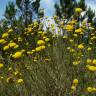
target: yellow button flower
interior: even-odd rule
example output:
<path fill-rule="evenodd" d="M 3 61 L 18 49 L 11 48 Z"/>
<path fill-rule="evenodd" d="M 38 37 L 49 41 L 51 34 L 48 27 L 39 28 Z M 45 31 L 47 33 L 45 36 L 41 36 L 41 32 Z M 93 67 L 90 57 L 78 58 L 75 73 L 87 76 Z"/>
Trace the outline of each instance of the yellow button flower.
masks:
<path fill-rule="evenodd" d="M 87 50 L 90 51 L 93 49 L 90 47 L 88 47 Z"/>
<path fill-rule="evenodd" d="M 0 44 L 5 44 L 7 42 L 3 39 L 0 39 Z"/>
<path fill-rule="evenodd" d="M 64 37 L 63 35 L 63 39 L 67 39 L 69 37 L 65 35 Z"/>
<path fill-rule="evenodd" d="M 89 71 L 96 71 L 96 67 L 94 66 L 87 65 L 86 67 L 87 67 Z"/>
<path fill-rule="evenodd" d="M 8 82 L 6 83 L 13 83 L 14 82 L 13 77 L 9 76 L 11 77 L 8 77 L 6 81 Z"/>
<path fill-rule="evenodd" d="M 23 83 L 23 79 L 18 79 L 17 82 L 18 84 Z"/>
<path fill-rule="evenodd" d="M 38 40 L 37 43 L 38 45 L 42 45 L 46 43 L 42 40 Z"/>
<path fill-rule="evenodd" d="M 73 81 L 74 82 L 72 83 L 77 85 L 78 83 L 78 79 L 74 79 Z"/>
<path fill-rule="evenodd" d="M 74 28 L 74 26 L 70 25 L 66 25 L 65 29 L 69 31 L 72 31 Z"/>
<path fill-rule="evenodd" d="M 96 64 L 96 59 L 93 59 L 93 62 L 91 63 Z"/>
<path fill-rule="evenodd" d="M 37 47 L 36 47 L 35 51 L 38 52 L 42 50 L 41 46 Z"/>
<path fill-rule="evenodd" d="M 13 32 L 13 29 L 9 29 L 8 32 L 9 33 Z"/>
<path fill-rule="evenodd" d="M 13 42 L 8 44 L 11 49 L 13 47 L 16 46 L 16 43 Z"/>
<path fill-rule="evenodd" d="M 75 86 L 71 86 L 71 90 L 74 91 L 76 90 L 76 87 Z"/>
<path fill-rule="evenodd" d="M 78 47 L 78 49 L 83 49 L 84 47 L 84 45 L 83 44 L 79 44 Z"/>
<path fill-rule="evenodd" d="M 93 90 L 93 88 L 92 87 L 88 87 L 87 90 L 88 92 L 92 92 Z"/>
<path fill-rule="evenodd" d="M 82 28 L 78 28 L 80 29 L 76 29 L 75 32 L 76 33 L 82 33 L 83 32 Z"/>
<path fill-rule="evenodd" d="M 81 13 L 82 11 L 82 9 L 80 8 L 75 8 L 75 12 L 77 13 Z"/>
<path fill-rule="evenodd" d="M 4 64 L 0 63 L 0 68 L 3 68 L 4 66 Z"/>
<path fill-rule="evenodd" d="M 15 59 L 17 59 L 21 57 L 22 57 L 22 52 L 16 52 L 12 57 Z"/>
<path fill-rule="evenodd" d="M 15 49 L 19 47 L 19 45 L 15 45 L 14 48 Z"/>
<path fill-rule="evenodd" d="M 74 60 L 73 65 L 79 65 L 80 63 L 80 61 L 75 61 Z"/>
<path fill-rule="evenodd" d="M 47 43 L 50 39 L 49 38 L 45 38 L 45 40 Z"/>
<path fill-rule="evenodd" d="M 7 45 L 3 47 L 4 52 L 5 51 L 9 49 L 9 46 Z"/>
<path fill-rule="evenodd" d="M 91 59 L 87 59 L 87 64 L 91 64 L 92 62 L 92 60 Z"/>
<path fill-rule="evenodd" d="M 93 88 L 93 91 L 96 92 L 96 88 Z"/>
<path fill-rule="evenodd" d="M 2 38 L 7 38 L 8 37 L 8 33 L 4 33 L 3 35 L 2 33 Z"/>
<path fill-rule="evenodd" d="M 41 47 L 41 49 L 45 49 L 45 46 L 43 45 L 39 47 Z"/>

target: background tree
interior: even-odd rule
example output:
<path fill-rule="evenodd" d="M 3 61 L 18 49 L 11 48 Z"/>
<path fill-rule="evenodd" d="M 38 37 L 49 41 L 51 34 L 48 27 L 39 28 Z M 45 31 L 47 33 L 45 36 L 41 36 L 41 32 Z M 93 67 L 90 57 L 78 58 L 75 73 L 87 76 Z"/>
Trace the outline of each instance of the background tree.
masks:
<path fill-rule="evenodd" d="M 36 1 L 32 0 L 16 0 L 16 5 L 17 5 L 20 16 L 19 20 L 20 19 L 23 21 L 21 22 L 25 22 L 24 23 L 27 28 L 28 24 L 30 24 L 32 23 L 32 19 L 37 17 L 38 16 L 38 12 L 40 5 L 40 0 L 34 0 Z M 21 13 L 21 14 L 20 15 L 20 13 Z"/>
<path fill-rule="evenodd" d="M 92 22 L 93 17 L 95 16 L 95 11 L 94 11 L 89 7 L 86 13 L 88 18 L 88 22 Z"/>
<path fill-rule="evenodd" d="M 85 11 L 87 7 L 86 3 L 85 5 L 85 0 L 80 0 L 77 5 L 80 9 L 81 7 L 83 11 Z"/>
<path fill-rule="evenodd" d="M 15 18 L 17 10 L 16 9 L 15 4 L 13 2 L 9 2 L 7 6 L 6 7 L 4 16 L 10 25 L 13 26 L 13 22 L 15 21 L 16 17 Z"/>
<path fill-rule="evenodd" d="M 59 5 L 58 3 L 55 4 L 56 14 L 58 16 L 61 18 L 64 16 L 67 18 L 69 18 L 73 15 L 74 9 L 77 5 L 77 4 L 76 0 L 57 0 L 59 1 Z"/>

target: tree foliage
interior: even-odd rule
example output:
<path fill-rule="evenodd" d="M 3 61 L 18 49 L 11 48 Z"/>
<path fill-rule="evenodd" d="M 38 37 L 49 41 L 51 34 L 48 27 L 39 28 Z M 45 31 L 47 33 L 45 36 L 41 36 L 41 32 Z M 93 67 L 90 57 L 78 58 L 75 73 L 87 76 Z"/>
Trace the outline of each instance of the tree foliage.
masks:
<path fill-rule="evenodd" d="M 37 18 L 39 13 L 40 1 L 41 0 L 16 0 L 16 3 L 11 2 L 10 1 L 6 7 L 5 14 L 6 15 L 4 15 L 6 19 L 12 23 L 15 23 L 17 22 L 16 17 L 17 17 L 20 22 L 20 23 L 24 24 L 22 25 L 27 27 L 29 23 L 30 25 L 32 23 L 32 19 L 35 18 Z M 15 19 L 15 22 L 14 21 Z"/>
<path fill-rule="evenodd" d="M 77 4 L 76 0 L 59 0 L 60 4 L 55 3 L 57 4 L 55 4 L 56 14 L 58 16 L 61 18 L 64 16 L 68 18 L 70 18 L 72 15 L 74 11 L 74 9 Z"/>

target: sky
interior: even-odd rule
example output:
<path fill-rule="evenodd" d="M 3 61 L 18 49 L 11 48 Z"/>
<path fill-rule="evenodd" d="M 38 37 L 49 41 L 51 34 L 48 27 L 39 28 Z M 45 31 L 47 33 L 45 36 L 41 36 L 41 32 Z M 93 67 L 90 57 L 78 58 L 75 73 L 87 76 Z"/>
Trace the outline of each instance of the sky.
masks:
<path fill-rule="evenodd" d="M 48 16 L 52 16 L 53 15 L 55 11 L 54 6 L 55 2 L 57 2 L 57 0 L 41 0 L 41 7 L 45 9 L 45 11 L 44 11 L 47 17 Z M 5 9 L 7 4 L 8 4 L 9 1 L 15 1 L 13 0 L 0 0 L 0 19 L 3 18 L 4 12 Z M 90 6 L 91 6 L 91 8 L 95 10 L 96 9 L 95 5 L 96 7 L 95 3 L 96 5 L 96 0 L 85 0 L 87 5 Z"/>

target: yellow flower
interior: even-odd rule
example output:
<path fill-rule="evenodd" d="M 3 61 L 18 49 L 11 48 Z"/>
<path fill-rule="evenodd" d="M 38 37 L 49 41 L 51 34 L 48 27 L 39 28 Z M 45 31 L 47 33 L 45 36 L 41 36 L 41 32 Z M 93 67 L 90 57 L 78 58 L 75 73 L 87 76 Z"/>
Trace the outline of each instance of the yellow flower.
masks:
<path fill-rule="evenodd" d="M 95 60 L 94 58 L 92 63 L 96 65 L 96 58 Z"/>
<path fill-rule="evenodd" d="M 28 33 L 32 32 L 32 28 L 28 28 Z"/>
<path fill-rule="evenodd" d="M 13 42 L 8 44 L 11 49 L 13 47 L 16 46 L 16 43 Z"/>
<path fill-rule="evenodd" d="M 91 30 L 94 30 L 94 27 L 90 27 Z"/>
<path fill-rule="evenodd" d="M 96 92 L 96 88 L 93 88 L 93 91 Z"/>
<path fill-rule="evenodd" d="M 32 61 L 36 62 L 39 60 L 35 59 Z"/>
<path fill-rule="evenodd" d="M 80 29 L 75 29 L 75 33 L 83 33 L 83 32 L 82 28 L 78 28 Z"/>
<path fill-rule="evenodd" d="M 23 79 L 18 79 L 17 82 L 19 84 L 24 82 Z"/>
<path fill-rule="evenodd" d="M 73 81 L 74 82 L 72 83 L 77 85 L 78 83 L 78 79 L 74 79 Z"/>
<path fill-rule="evenodd" d="M 82 11 L 82 9 L 80 8 L 75 8 L 75 12 L 77 13 L 81 13 Z"/>
<path fill-rule="evenodd" d="M 75 37 L 79 36 L 77 34 L 73 34 L 74 38 Z"/>
<path fill-rule="evenodd" d="M 69 31 L 72 31 L 74 27 L 71 25 L 66 25 L 65 29 Z"/>
<path fill-rule="evenodd" d="M 31 51 L 27 51 L 27 54 L 30 55 L 33 53 Z"/>
<path fill-rule="evenodd" d="M 39 30 L 38 34 L 42 34 L 44 32 L 40 31 Z"/>
<path fill-rule="evenodd" d="M 12 77 L 8 77 L 6 81 L 8 82 L 6 83 L 13 83 L 14 81 Z"/>
<path fill-rule="evenodd" d="M 93 49 L 90 47 L 88 47 L 87 50 L 90 51 Z"/>
<path fill-rule="evenodd" d="M 1 75 L 0 79 L 4 79 L 3 75 L 2 77 Z"/>
<path fill-rule="evenodd" d="M 83 49 L 84 47 L 84 45 L 83 44 L 79 44 L 78 47 L 78 49 Z"/>
<path fill-rule="evenodd" d="M 76 22 L 76 20 L 72 20 L 72 21 L 67 22 L 70 24 L 75 24 Z"/>
<path fill-rule="evenodd" d="M 13 32 L 13 29 L 9 29 L 8 32 L 9 33 Z"/>
<path fill-rule="evenodd" d="M 11 71 L 12 69 L 12 67 L 10 67 L 9 66 L 8 71 Z"/>
<path fill-rule="evenodd" d="M 24 53 L 25 51 L 25 49 L 22 49 L 21 52 Z"/>
<path fill-rule="evenodd" d="M 71 53 L 75 52 L 75 50 L 71 48 L 70 50 L 70 54 Z"/>
<path fill-rule="evenodd" d="M 4 66 L 4 64 L 0 63 L 0 68 L 3 68 Z"/>
<path fill-rule="evenodd" d="M 48 58 L 43 59 L 46 61 L 50 61 L 50 59 Z"/>
<path fill-rule="evenodd" d="M 37 43 L 38 45 L 42 45 L 46 43 L 42 40 L 38 40 Z"/>
<path fill-rule="evenodd" d="M 67 39 L 68 38 L 65 34 L 65 36 L 63 36 L 63 39 Z"/>
<path fill-rule="evenodd" d="M 39 47 L 41 47 L 41 49 L 45 49 L 45 46 L 43 45 Z"/>
<path fill-rule="evenodd" d="M 22 57 L 22 52 L 16 52 L 12 57 L 15 59 L 17 59 L 21 57 Z"/>
<path fill-rule="evenodd" d="M 88 92 L 92 92 L 93 90 L 93 88 L 92 87 L 88 87 L 87 90 Z"/>
<path fill-rule="evenodd" d="M 4 38 L 8 37 L 8 33 L 4 33 L 3 35 L 2 33 L 2 38 Z"/>
<path fill-rule="evenodd" d="M 36 51 L 33 49 L 32 52 L 33 53 Z"/>
<path fill-rule="evenodd" d="M 87 65 L 86 67 L 87 67 L 89 71 L 96 71 L 96 67 L 94 66 Z"/>
<path fill-rule="evenodd" d="M 7 42 L 3 39 L 0 39 L 0 44 L 5 44 Z"/>
<path fill-rule="evenodd" d="M 18 37 L 18 42 L 22 41 L 22 38 L 20 37 Z"/>
<path fill-rule="evenodd" d="M 76 90 L 76 87 L 75 86 L 71 86 L 71 90 L 74 91 Z"/>
<path fill-rule="evenodd" d="M 4 52 L 5 51 L 9 49 L 9 46 L 7 45 L 3 47 Z"/>
<path fill-rule="evenodd" d="M 77 65 L 80 64 L 80 61 L 75 61 L 74 60 L 73 65 Z"/>
<path fill-rule="evenodd" d="M 14 48 L 15 49 L 19 47 L 19 45 L 15 45 Z"/>
<path fill-rule="evenodd" d="M 69 40 L 72 44 L 74 40 L 71 39 Z"/>
<path fill-rule="evenodd" d="M 49 38 L 45 38 L 45 40 L 47 43 L 50 39 Z"/>
<path fill-rule="evenodd" d="M 92 62 L 92 60 L 91 59 L 87 59 L 87 64 L 91 64 Z"/>
<path fill-rule="evenodd" d="M 15 76 L 19 75 L 19 71 L 17 69 L 14 73 Z"/>
<path fill-rule="evenodd" d="M 36 47 L 35 51 L 36 49 L 36 52 L 38 52 L 42 50 L 41 46 L 37 47 Z"/>

